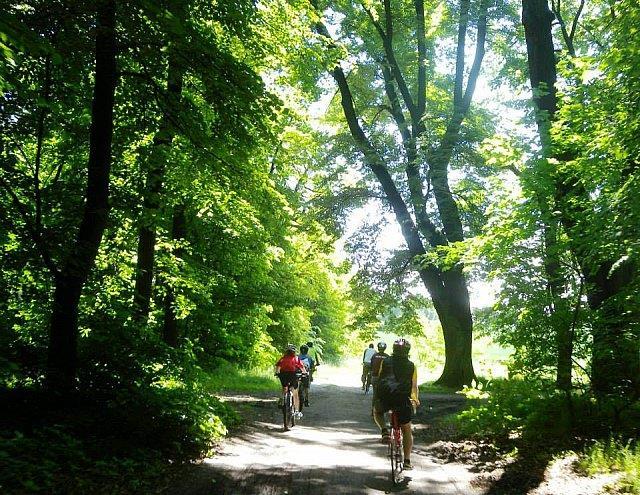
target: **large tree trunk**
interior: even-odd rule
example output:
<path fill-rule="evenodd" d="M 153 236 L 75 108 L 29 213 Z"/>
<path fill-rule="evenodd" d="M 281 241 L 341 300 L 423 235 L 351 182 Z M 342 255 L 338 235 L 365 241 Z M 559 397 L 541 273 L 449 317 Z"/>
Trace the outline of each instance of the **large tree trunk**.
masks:
<path fill-rule="evenodd" d="M 93 266 L 107 222 L 108 212 L 109 181 L 113 127 L 114 94 L 117 80 L 116 71 L 115 0 L 97 1 L 97 17 L 95 51 L 96 64 L 89 152 L 86 197 L 83 216 L 75 242 L 66 258 L 62 268 L 56 277 L 53 307 L 50 326 L 47 380 L 49 388 L 55 391 L 67 392 L 73 389 L 77 371 L 78 306 L 82 289 Z"/>
<path fill-rule="evenodd" d="M 169 60 L 167 87 L 168 99 L 159 131 L 154 137 L 153 148 L 149 161 L 149 168 L 147 173 L 142 217 L 140 223 L 137 254 L 136 281 L 134 292 L 134 315 L 137 321 L 146 322 L 149 313 L 152 294 L 155 257 L 156 233 L 158 219 L 162 205 L 162 196 L 166 165 L 175 132 L 171 114 L 174 107 L 180 98 L 182 90 L 182 73 L 175 55 L 170 55 Z"/>
<path fill-rule="evenodd" d="M 536 121 L 543 150 L 548 157 L 551 152 L 550 125 L 557 109 L 556 90 L 556 75 L 555 56 L 551 29 L 554 16 L 548 7 L 547 0 L 523 0 L 522 18 L 527 44 L 529 71 L 534 103 L 536 107 Z M 556 352 L 557 356 L 556 381 L 558 388 L 569 391 L 571 387 L 573 345 L 570 319 L 563 314 L 568 311 L 568 306 L 562 296 L 566 282 L 560 268 L 560 254 L 557 247 L 557 239 L 558 223 L 552 214 L 554 207 L 550 207 L 543 193 L 538 192 L 537 199 L 543 224 L 543 239 L 544 245 L 543 266 L 547 280 L 550 299 L 550 311 L 555 316 L 552 320 L 556 333 Z"/>
<path fill-rule="evenodd" d="M 465 278 L 462 272 L 462 268 L 455 268 L 443 273 L 445 284 L 444 298 L 433 298 L 434 306 L 441 322 L 445 344 L 445 365 L 442 373 L 436 383 L 449 387 L 456 388 L 471 384 L 475 377 L 472 360 L 472 330 L 473 324 L 471 314 L 469 295 Z"/>
<path fill-rule="evenodd" d="M 613 394 L 630 391 L 634 394 L 640 394 L 640 357 L 637 332 L 633 318 L 623 316 L 627 311 L 616 298 L 636 276 L 636 267 L 626 263 L 612 271 L 613 262 L 600 263 L 595 268 L 589 260 L 588 247 L 581 244 L 576 232 L 580 227 L 578 218 L 584 217 L 584 206 L 589 204 L 588 194 L 578 180 L 565 174 L 555 173 L 552 178 L 555 189 L 555 203 L 560 215 L 560 221 L 570 239 L 570 247 L 578 260 L 587 285 L 586 289 L 589 306 L 597 313 L 593 331 L 592 364 L 592 388 L 599 394 Z M 531 85 L 534 92 L 533 98 L 538 111 L 536 119 L 542 143 L 547 155 L 562 161 L 572 157 L 554 155 L 550 125 L 554 118 L 557 109 L 556 82 L 556 60 L 553 46 L 552 23 L 554 16 L 548 7 L 547 0 L 523 0 L 523 24 L 525 29 Z M 566 386 L 570 376 L 572 344 L 570 330 L 562 329 L 558 336 L 558 384 Z M 553 283 L 553 271 L 549 282 Z"/>

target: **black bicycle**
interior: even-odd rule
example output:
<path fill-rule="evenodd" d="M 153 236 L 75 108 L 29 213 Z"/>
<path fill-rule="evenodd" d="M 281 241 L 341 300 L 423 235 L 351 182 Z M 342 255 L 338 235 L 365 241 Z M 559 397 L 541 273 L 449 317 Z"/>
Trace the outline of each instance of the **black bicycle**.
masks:
<path fill-rule="evenodd" d="M 304 406 L 308 407 L 309 403 L 310 375 L 309 373 L 301 376 L 299 388 L 299 393 L 300 411 L 302 411 Z"/>
<path fill-rule="evenodd" d="M 371 387 L 372 381 L 372 373 L 371 366 L 363 365 L 363 390 L 365 395 L 368 394 Z"/>
<path fill-rule="evenodd" d="M 288 382 L 284 387 L 284 391 L 282 403 L 283 421 L 284 431 L 288 431 L 291 427 L 295 426 L 295 405 L 293 397 L 295 390 Z M 299 380 L 301 375 L 296 373 L 296 379 Z"/>

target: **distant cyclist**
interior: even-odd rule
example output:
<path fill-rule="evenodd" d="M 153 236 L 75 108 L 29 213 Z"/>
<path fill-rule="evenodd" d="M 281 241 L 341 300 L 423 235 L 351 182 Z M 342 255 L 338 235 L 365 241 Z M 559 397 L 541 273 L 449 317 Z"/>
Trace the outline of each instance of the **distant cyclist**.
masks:
<path fill-rule="evenodd" d="M 309 355 L 314 359 L 314 364 L 316 368 L 321 364 L 319 354 L 312 341 L 310 341 L 306 343 L 306 345 L 309 349 L 307 353 Z M 309 380 L 313 381 L 313 376 L 311 376 Z"/>
<path fill-rule="evenodd" d="M 362 375 L 361 379 L 362 383 L 362 390 L 365 390 L 365 385 L 367 381 L 367 375 L 369 374 L 371 367 L 371 359 L 375 353 L 374 346 L 372 342 L 365 350 L 363 354 L 362 363 Z"/>
<path fill-rule="evenodd" d="M 387 346 L 386 342 L 380 341 L 377 345 L 377 352 L 372 356 L 371 361 L 371 370 L 373 391 L 373 395 L 374 401 L 376 396 L 376 388 L 378 381 L 381 367 L 384 360 L 390 356 L 385 352 Z"/>
<path fill-rule="evenodd" d="M 307 391 L 306 395 L 304 397 L 304 406 L 309 407 L 308 394 L 308 390 L 310 386 L 310 382 L 312 381 L 313 372 L 315 371 L 315 362 L 313 358 L 309 355 L 309 346 L 304 344 L 300 346 L 300 353 L 298 357 L 302 361 L 306 368 L 308 373 L 307 375 L 302 377 L 301 381 L 303 386 L 306 387 Z"/>
<path fill-rule="evenodd" d="M 298 375 L 306 375 L 307 371 L 304 364 L 296 354 L 296 345 L 289 344 L 286 349 L 285 354 L 280 358 L 276 364 L 276 373 L 280 380 L 282 387 L 282 393 L 285 394 L 285 388 L 288 384 L 293 390 L 293 397 L 295 413 L 297 418 L 302 418 L 299 405 L 298 384 L 299 382 Z"/>
<path fill-rule="evenodd" d="M 382 361 L 379 376 L 377 397 L 374 406 L 374 419 L 381 431 L 383 442 L 388 441 L 389 435 L 384 416 L 385 412 L 391 410 L 397 412 L 403 438 L 404 462 L 404 469 L 409 470 L 413 468 L 410 459 L 413 442 L 411 420 L 414 406 L 419 406 L 417 382 L 417 373 L 415 365 L 408 358 L 411 343 L 404 339 L 399 339 L 394 342 L 392 355 Z"/>

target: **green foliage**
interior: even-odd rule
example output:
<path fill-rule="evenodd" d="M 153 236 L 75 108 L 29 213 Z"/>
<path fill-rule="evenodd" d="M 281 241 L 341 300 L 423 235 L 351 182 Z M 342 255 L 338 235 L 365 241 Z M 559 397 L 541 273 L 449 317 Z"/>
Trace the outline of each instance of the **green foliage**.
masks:
<path fill-rule="evenodd" d="M 274 377 L 273 368 L 274 361 L 270 361 L 267 367 L 262 367 L 250 369 L 241 369 L 236 365 L 229 363 L 222 362 L 214 369 L 206 373 L 202 379 L 202 383 L 205 388 L 212 393 L 218 393 L 223 391 L 244 392 L 267 392 L 277 390 L 280 382 Z"/>
<path fill-rule="evenodd" d="M 578 465 L 581 470 L 589 476 L 599 473 L 621 472 L 622 477 L 615 485 L 623 493 L 640 494 L 640 449 L 637 443 L 610 438 L 604 441 L 597 441 L 585 449 L 580 458 Z"/>
<path fill-rule="evenodd" d="M 468 389 L 464 393 L 471 399 L 478 399 L 474 405 L 459 414 L 457 419 L 462 432 L 472 435 L 504 439 L 513 438 L 522 438 L 528 441 L 535 441 L 543 435 L 547 442 L 558 441 L 574 436 L 580 438 L 605 438 L 613 433 L 631 439 L 637 435 L 640 416 L 640 403 L 627 401 L 621 398 L 604 401 L 596 401 L 591 395 L 583 393 L 574 393 L 568 398 L 566 394 L 555 389 L 554 383 L 542 380 L 498 379 L 479 383 L 478 388 Z"/>

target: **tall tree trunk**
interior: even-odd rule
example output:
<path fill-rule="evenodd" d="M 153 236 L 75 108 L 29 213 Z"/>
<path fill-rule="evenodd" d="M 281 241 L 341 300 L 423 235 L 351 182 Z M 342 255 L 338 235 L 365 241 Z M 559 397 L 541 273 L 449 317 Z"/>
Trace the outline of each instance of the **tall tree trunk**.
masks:
<path fill-rule="evenodd" d="M 601 263 L 594 267 L 589 260 L 588 247 L 581 244 L 574 232 L 579 226 L 577 219 L 584 215 L 583 206 L 589 203 L 588 194 L 577 179 L 566 174 L 554 173 L 553 178 L 556 209 L 560 212 L 560 221 L 570 240 L 570 248 L 577 258 L 587 285 L 586 289 L 589 306 L 598 313 L 593 332 L 592 363 L 592 387 L 599 394 L 608 394 L 629 391 L 634 395 L 640 394 L 640 356 L 637 331 L 631 318 L 622 315 L 625 311 L 615 299 L 637 275 L 637 268 L 626 262 L 613 271 L 613 262 Z M 537 121 L 542 143 L 548 155 L 564 162 L 572 157 L 553 154 L 550 126 L 557 110 L 556 81 L 556 65 L 551 26 L 554 16 L 548 7 L 547 0 L 523 0 L 523 24 L 525 29 L 531 85 L 534 93 L 533 98 L 537 108 Z M 562 330 L 570 333 L 558 335 L 558 383 L 566 386 L 567 372 L 570 386 L 570 359 L 572 346 L 570 330 Z M 549 283 L 553 283 L 552 275 Z"/>
<path fill-rule="evenodd" d="M 95 79 L 94 88 L 86 196 L 82 220 L 74 243 L 60 271 L 56 277 L 53 307 L 50 325 L 47 379 L 48 387 L 54 391 L 67 392 L 73 389 L 77 371 L 78 306 L 82 289 L 93 266 L 107 222 L 109 206 L 108 202 L 115 87 L 117 82 L 116 71 L 115 0 L 102 0 L 97 2 L 97 16 L 95 50 Z"/>
<path fill-rule="evenodd" d="M 175 312 L 175 294 L 173 288 L 167 283 L 164 307 L 163 339 L 166 344 L 173 347 L 178 347 L 179 335 L 178 323 Z M 182 240 L 186 238 L 186 227 L 185 208 L 183 204 L 179 204 L 174 207 L 172 222 L 172 236 L 174 240 Z M 179 258 L 183 253 L 183 249 L 178 249 L 175 253 Z"/>
<path fill-rule="evenodd" d="M 171 114 L 180 98 L 182 90 L 182 72 L 175 54 L 170 54 L 169 61 L 167 87 L 168 98 L 159 131 L 154 137 L 153 148 L 149 161 L 149 168 L 147 173 L 142 217 L 140 223 L 137 254 L 136 281 L 134 291 L 134 318 L 140 322 L 146 322 L 150 308 L 152 294 L 155 257 L 156 233 L 158 218 L 162 205 L 163 184 L 165 176 L 166 164 L 175 132 Z"/>
<path fill-rule="evenodd" d="M 547 0 L 523 0 L 523 9 L 522 18 L 527 44 L 529 71 L 534 103 L 536 107 L 536 120 L 543 151 L 548 157 L 551 152 L 550 125 L 557 109 L 555 56 L 551 29 L 554 16 L 548 7 Z M 572 378 L 572 357 L 573 347 L 570 319 L 564 315 L 568 310 L 568 306 L 562 296 L 566 282 L 561 270 L 560 255 L 557 244 L 558 221 L 552 215 L 555 206 L 549 207 L 548 199 L 539 191 L 536 196 L 543 224 L 543 240 L 544 244 L 543 263 L 551 302 L 549 306 L 551 313 L 555 316 L 552 320 L 556 333 L 556 352 L 557 356 L 556 383 L 561 390 L 570 390 Z M 555 198 L 551 198 L 552 204 Z"/>
<path fill-rule="evenodd" d="M 472 330 L 473 324 L 471 314 L 469 295 L 466 280 L 460 266 L 443 273 L 443 278 L 445 282 L 445 297 L 433 299 L 434 306 L 441 322 L 445 344 L 445 364 L 442 374 L 435 383 L 449 387 L 459 388 L 464 385 L 470 385 L 475 377 L 472 361 Z"/>

